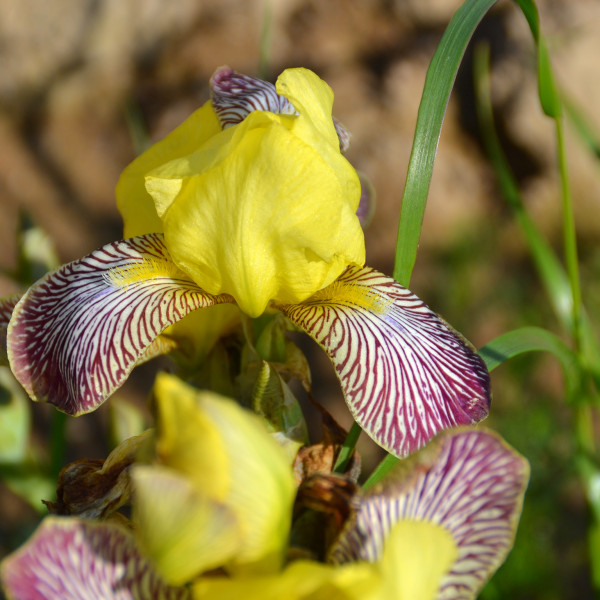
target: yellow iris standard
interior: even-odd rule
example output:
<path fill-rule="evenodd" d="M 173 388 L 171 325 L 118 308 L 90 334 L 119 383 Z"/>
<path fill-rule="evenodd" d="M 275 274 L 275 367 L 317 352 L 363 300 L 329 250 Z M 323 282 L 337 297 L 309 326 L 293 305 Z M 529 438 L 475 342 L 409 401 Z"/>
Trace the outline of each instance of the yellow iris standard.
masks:
<path fill-rule="evenodd" d="M 125 170 L 117 188 L 117 199 L 125 221 L 126 236 L 164 231 L 166 244 L 174 262 L 203 289 L 212 294 L 228 293 L 234 297 L 241 310 L 252 317 L 262 314 L 270 301 L 284 304 L 301 302 L 336 279 L 349 264 L 363 265 L 365 259 L 364 238 L 356 213 L 360 197 L 360 182 L 354 169 L 340 153 L 339 141 L 331 116 L 333 93 L 326 83 L 306 69 L 289 69 L 277 79 L 277 92 L 293 103 L 298 115 L 253 111 L 238 125 L 221 130 L 211 105 L 207 103 L 171 134 L 142 155 Z"/>

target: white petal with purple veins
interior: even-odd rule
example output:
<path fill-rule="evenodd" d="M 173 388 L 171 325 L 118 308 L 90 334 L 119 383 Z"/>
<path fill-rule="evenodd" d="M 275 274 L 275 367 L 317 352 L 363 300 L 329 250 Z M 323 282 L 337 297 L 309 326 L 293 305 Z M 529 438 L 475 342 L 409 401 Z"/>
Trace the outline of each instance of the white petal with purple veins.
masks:
<path fill-rule="evenodd" d="M 331 285 L 299 305 L 287 305 L 279 307 L 292 321 L 303 329 L 323 347 L 333 362 L 348 405 L 357 423 L 381 446 L 396 456 L 406 456 L 423 446 L 439 432 L 452 426 L 474 424 L 487 416 L 490 402 L 489 376 L 484 364 L 467 342 L 452 330 L 414 294 L 391 279 L 370 268 L 351 266 Z"/>
<path fill-rule="evenodd" d="M 458 556 L 454 564 L 442 578 L 437 599 L 472 600 L 487 580 L 503 561 L 512 546 L 529 474 L 528 462 L 512 449 L 495 433 L 484 430 L 463 430 L 443 433 L 431 446 L 399 465 L 361 499 L 359 509 L 349 521 L 330 553 L 331 562 L 342 563 L 359 560 L 376 561 L 381 557 L 387 535 L 398 521 L 424 521 L 441 527 L 450 533 L 458 549 Z"/>
<path fill-rule="evenodd" d="M 15 308 L 8 330 L 8 352 L 13 372 L 33 399 L 50 402 L 63 411 L 74 415 L 92 411 L 123 383 L 132 369 L 163 330 L 196 309 L 233 300 L 228 295 L 212 296 L 199 288 L 172 263 L 161 234 L 152 234 L 110 244 L 47 275 L 30 289 Z"/>
<path fill-rule="evenodd" d="M 140 555 L 135 545 L 132 534 L 124 528 L 115 524 L 86 521 L 75 518 L 47 517 L 33 537 L 26 545 L 3 561 L 0 573 L 9 599 L 16 600 L 150 600 L 189 600 L 191 596 L 188 589 L 169 586 L 162 581 L 145 558 Z"/>

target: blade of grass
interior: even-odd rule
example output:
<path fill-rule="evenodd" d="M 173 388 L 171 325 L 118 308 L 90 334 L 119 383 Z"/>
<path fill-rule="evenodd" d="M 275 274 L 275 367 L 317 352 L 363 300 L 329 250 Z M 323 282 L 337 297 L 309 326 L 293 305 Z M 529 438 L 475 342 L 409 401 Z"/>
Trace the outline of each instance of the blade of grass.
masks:
<path fill-rule="evenodd" d="M 575 399 L 581 388 L 581 372 L 577 355 L 557 336 L 548 330 L 537 327 L 524 327 L 506 333 L 496 338 L 480 349 L 478 353 L 482 358 L 490 372 L 501 364 L 518 355 L 534 351 L 545 351 L 554 355 L 560 362 L 564 372 L 569 398 Z"/>
<path fill-rule="evenodd" d="M 486 151 L 494 169 L 503 197 L 513 210 L 516 218 L 523 231 L 534 262 L 558 319 L 566 330 L 570 332 L 572 325 L 572 299 L 569 281 L 560 262 L 551 247 L 540 232 L 525 210 L 520 192 L 498 138 L 493 116 L 490 91 L 489 60 L 489 46 L 480 43 L 474 50 L 474 81 L 476 100 L 476 109 L 480 133 Z"/>
<path fill-rule="evenodd" d="M 516 0 L 522 11 L 526 17 L 536 44 L 538 61 L 538 85 L 540 101 L 544 112 L 554 120 L 557 143 L 557 156 L 561 186 L 562 213 L 564 252 L 565 263 L 572 294 L 572 332 L 577 348 L 581 348 L 582 344 L 581 311 L 581 296 L 575 226 L 570 188 L 564 135 L 562 103 L 555 84 L 550 60 L 545 41 L 541 33 L 539 25 L 539 17 L 535 3 L 531 0 Z"/>
<path fill-rule="evenodd" d="M 425 207 L 444 115 L 457 72 L 466 48 L 478 24 L 496 0 L 467 0 L 455 13 L 439 44 L 428 69 L 420 105 L 401 206 L 393 276 L 401 284 L 408 288 L 415 261 Z"/>
<path fill-rule="evenodd" d="M 333 471 L 337 473 L 341 473 L 345 472 L 352 456 L 353 456 L 355 447 L 362 430 L 358 424 L 354 422 L 349 432 L 344 441 L 344 443 L 339 453 L 334 466 Z"/>
<path fill-rule="evenodd" d="M 579 105 L 571 98 L 569 98 L 562 90 L 561 94 L 565 111 L 565 116 L 569 118 L 575 130 L 583 142 L 596 159 L 600 159 L 600 134 Z"/>
<path fill-rule="evenodd" d="M 257 77 L 260 79 L 268 80 L 270 75 L 271 48 L 273 17 L 273 8 L 271 0 L 267 0 L 264 5 L 259 44 L 259 56 L 257 72 Z"/>
<path fill-rule="evenodd" d="M 489 62 L 489 51 L 485 45 L 481 44 L 474 51 L 474 77 L 476 100 L 476 108 L 480 132 L 484 146 L 494 169 L 503 196 L 514 212 L 515 217 L 523 232 L 540 278 L 559 321 L 567 333 L 573 334 L 573 299 L 570 281 L 556 254 L 527 213 L 517 184 L 501 146 L 494 123 L 490 93 Z M 600 381 L 600 348 L 592 326 L 582 306 L 580 317 L 580 327 L 581 331 L 580 350 L 584 367 L 590 371 L 597 382 Z"/>

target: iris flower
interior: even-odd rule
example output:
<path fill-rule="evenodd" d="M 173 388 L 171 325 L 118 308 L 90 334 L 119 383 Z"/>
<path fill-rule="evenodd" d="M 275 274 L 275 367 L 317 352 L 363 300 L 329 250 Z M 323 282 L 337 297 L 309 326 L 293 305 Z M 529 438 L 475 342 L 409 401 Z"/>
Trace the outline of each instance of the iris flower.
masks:
<path fill-rule="evenodd" d="M 266 600 L 335 598 L 365 600 L 432 600 L 436 598 L 473 599 L 511 549 L 528 477 L 528 463 L 491 431 L 462 428 L 443 433 L 425 449 L 399 464 L 379 484 L 366 491 L 357 490 L 351 498 L 336 497 L 336 482 L 345 481 L 342 476 L 320 475 L 306 481 L 313 505 L 328 513 L 331 504 L 345 507 L 337 532 L 322 561 L 302 558 L 287 549 L 296 486 L 288 459 L 258 417 L 231 400 L 193 388 L 170 375 L 161 374 L 156 381 L 157 419 L 153 459 L 147 464 L 134 464 L 130 471 L 133 490 L 133 530 L 111 522 L 94 522 L 74 517 L 46 519 L 32 540 L 2 563 L 0 570 L 10 600 L 49 600 L 182 598 L 221 600 L 242 598 Z M 319 497 L 318 490 L 326 487 L 329 494 Z"/>
<path fill-rule="evenodd" d="M 361 195 L 360 179 L 343 154 L 350 136 L 332 116 L 333 93 L 327 85 L 308 69 L 285 70 L 274 85 L 221 68 L 211 79 L 211 99 L 174 131 L 137 158 L 124 171 L 117 187 L 117 201 L 124 219 L 126 239 L 112 243 L 53 272 L 31 287 L 15 308 L 8 329 L 8 355 L 13 372 L 34 400 L 46 401 L 75 416 L 98 408 L 125 380 L 136 364 L 152 355 L 173 349 L 173 340 L 160 333 L 195 310 L 231 303 L 251 317 L 277 310 L 315 339 L 332 360 L 349 408 L 356 422 L 381 446 L 396 456 L 407 456 L 445 428 L 475 423 L 487 416 L 490 400 L 488 371 L 471 346 L 414 294 L 384 275 L 364 265 L 365 253 L 363 233 L 356 213 Z"/>

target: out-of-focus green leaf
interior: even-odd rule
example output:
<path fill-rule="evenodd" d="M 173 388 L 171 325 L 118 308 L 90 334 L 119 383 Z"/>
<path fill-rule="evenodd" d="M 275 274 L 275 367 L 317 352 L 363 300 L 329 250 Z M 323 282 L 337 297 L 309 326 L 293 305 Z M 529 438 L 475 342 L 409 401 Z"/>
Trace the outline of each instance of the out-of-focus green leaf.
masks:
<path fill-rule="evenodd" d="M 598 465 L 586 456 L 580 455 L 577 460 L 577 466 L 584 482 L 586 495 L 592 514 L 592 519 L 588 526 L 588 535 L 589 553 L 592 564 L 591 572 L 595 589 L 600 589 L 600 479 L 600 469 Z"/>
<path fill-rule="evenodd" d="M 564 372 L 569 398 L 574 399 L 581 386 L 581 368 L 577 356 L 558 336 L 547 330 L 536 327 L 526 327 L 508 332 L 494 339 L 479 350 L 479 354 L 485 362 L 487 369 L 491 371 L 507 360 L 521 354 L 534 351 L 546 351 L 554 355 L 560 362 Z"/>
<path fill-rule="evenodd" d="M 600 160 L 600 134 L 593 123 L 573 99 L 569 97 L 562 90 L 561 95 L 566 115 L 572 123 L 576 131 L 584 143 L 596 158 Z"/>
<path fill-rule="evenodd" d="M 401 208 L 393 277 L 401 284 L 408 287 L 415 262 L 421 228 L 432 172 L 443 120 L 450 94 L 456 75 L 467 45 L 480 21 L 496 0 L 467 0 L 455 13 L 438 46 L 428 70 L 421 100 Z"/>
<path fill-rule="evenodd" d="M 498 138 L 493 117 L 490 94 L 489 69 L 489 52 L 485 46 L 480 46 L 475 50 L 474 63 L 474 70 L 476 97 L 476 105 L 481 134 L 486 150 L 494 168 L 504 198 L 514 211 L 515 216 L 523 232 L 539 275 L 559 321 L 567 332 L 573 333 L 573 297 L 570 281 L 562 265 L 551 247 L 526 212 L 518 187 Z M 580 349 L 583 366 L 592 373 L 596 380 L 600 382 L 600 347 L 588 317 L 583 307 L 580 316 Z"/>
<path fill-rule="evenodd" d="M 7 367 L 0 367 L 0 463 L 7 464 L 14 464 L 22 462 L 26 456 L 31 420 L 30 403 L 23 390 Z"/>
<path fill-rule="evenodd" d="M 549 56 L 545 42 L 540 30 L 539 23 L 539 15 L 534 0 L 516 0 L 527 20 L 537 47 L 538 53 L 538 86 L 541 105 L 545 113 L 552 118 L 560 117 L 562 110 L 562 106 L 555 82 Z"/>
<path fill-rule="evenodd" d="M 518 186 L 501 146 L 494 122 L 490 93 L 489 62 L 489 47 L 479 44 L 474 54 L 474 72 L 477 116 L 483 143 L 494 168 L 503 196 L 514 211 L 517 220 L 523 231 L 534 262 L 555 312 L 558 318 L 567 331 L 572 331 L 572 296 L 568 278 L 554 251 L 526 212 Z"/>
<path fill-rule="evenodd" d="M 136 155 L 142 154 L 147 149 L 150 147 L 151 143 L 146 124 L 141 110 L 138 104 L 131 100 L 125 104 L 125 117 L 129 132 Z"/>
<path fill-rule="evenodd" d="M 4 466 L 0 466 L 0 478 L 5 486 L 33 507 L 39 514 L 47 514 L 47 507 L 42 503 L 42 499 L 47 500 L 53 500 L 56 495 L 56 479 L 49 476 L 46 472 L 42 471 L 39 465 L 31 460 L 27 460 L 19 465 Z"/>
<path fill-rule="evenodd" d="M 259 58 L 257 72 L 257 78 L 266 80 L 269 79 L 271 59 L 271 49 L 273 22 L 273 8 L 271 0 L 267 0 L 264 4 L 259 44 Z"/>
<path fill-rule="evenodd" d="M 54 243 L 50 237 L 43 229 L 34 225 L 26 215 L 22 215 L 18 237 L 18 263 L 17 280 L 27 286 L 32 284 L 48 272 L 57 269 L 60 263 Z"/>

